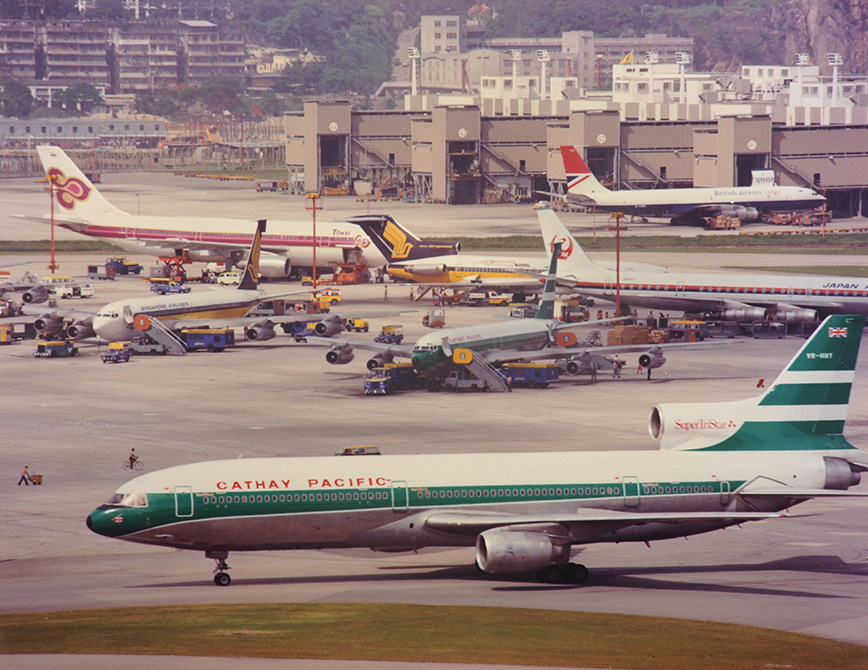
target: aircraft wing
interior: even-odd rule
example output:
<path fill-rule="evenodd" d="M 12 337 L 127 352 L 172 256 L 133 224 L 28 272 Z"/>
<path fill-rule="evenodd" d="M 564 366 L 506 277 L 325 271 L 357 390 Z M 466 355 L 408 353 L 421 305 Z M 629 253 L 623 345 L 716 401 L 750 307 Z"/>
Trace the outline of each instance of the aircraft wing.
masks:
<path fill-rule="evenodd" d="M 558 513 L 547 515 L 484 513 L 434 512 L 425 519 L 425 526 L 432 530 L 452 534 L 473 536 L 490 529 L 506 527 L 522 527 L 540 532 L 549 532 L 552 525 L 571 527 L 573 534 L 578 530 L 583 539 L 588 540 L 595 538 L 594 529 L 598 527 L 600 535 L 608 533 L 615 527 L 619 528 L 650 523 L 660 523 L 675 524 L 700 521 L 719 521 L 730 520 L 735 522 L 801 516 L 783 512 L 672 512 L 656 513 L 634 512 L 617 512 L 606 510 L 580 509 L 576 512 Z M 560 528 L 561 532 L 570 532 L 565 528 Z"/>
<path fill-rule="evenodd" d="M 395 357 L 404 358 L 412 358 L 413 352 L 413 345 L 409 344 L 393 344 L 373 342 L 372 340 L 349 340 L 344 338 L 312 337 L 308 336 L 306 339 L 308 343 L 319 345 L 332 346 L 347 346 L 353 349 L 359 349 L 384 353 L 388 353 Z"/>

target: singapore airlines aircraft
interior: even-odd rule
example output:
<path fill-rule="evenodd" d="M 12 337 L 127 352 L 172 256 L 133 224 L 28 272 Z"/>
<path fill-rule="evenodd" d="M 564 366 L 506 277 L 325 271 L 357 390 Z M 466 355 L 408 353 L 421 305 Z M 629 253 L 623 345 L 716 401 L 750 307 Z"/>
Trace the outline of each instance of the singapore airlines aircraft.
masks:
<path fill-rule="evenodd" d="M 825 203 L 825 198 L 811 189 L 800 187 L 768 185 L 754 185 L 750 187 L 656 189 L 646 189 L 627 191 L 612 191 L 601 185 L 574 146 L 560 146 L 568 187 L 567 200 L 578 204 L 587 205 L 593 204 L 602 211 L 618 211 L 644 217 L 672 217 L 672 224 L 697 224 L 709 217 L 724 215 L 736 217 L 743 221 L 758 221 L 763 214 L 775 211 L 793 212 L 818 208 Z"/>
<path fill-rule="evenodd" d="M 585 582 L 589 570 L 570 561 L 572 551 L 592 543 L 660 540 L 697 534 L 750 521 L 788 516 L 787 508 L 815 497 L 866 496 L 868 492 L 847 490 L 860 483 L 860 473 L 868 470 L 868 453 L 856 449 L 842 435 L 865 317 L 835 314 L 818 328 L 763 396 L 734 402 L 666 404 L 652 408 L 649 428 L 661 451 L 549 452 L 379 456 L 368 458 L 263 458 L 201 462 L 164 469 L 130 481 L 87 516 L 87 527 L 99 535 L 140 543 L 198 551 L 217 561 L 214 582 L 224 587 L 230 583 L 226 558 L 234 551 L 367 547 L 388 552 L 434 546 L 475 546 L 477 567 L 490 574 L 536 571 L 545 582 Z"/>
<path fill-rule="evenodd" d="M 809 322 L 832 313 L 854 313 L 868 316 L 868 279 L 814 275 L 694 273 L 672 272 L 663 267 L 632 266 L 628 263 L 622 266 L 620 274 L 620 297 L 622 305 L 708 314 L 717 318 L 749 322 L 769 318 L 785 322 Z M 587 296 L 615 302 L 617 284 L 615 267 L 598 265 L 589 258 L 555 213 L 549 209 L 538 209 L 538 213 L 544 244 L 549 247 L 558 241 L 563 249 L 558 279 L 560 285 L 572 288 Z"/>
<path fill-rule="evenodd" d="M 54 182 L 54 194 L 58 213 L 54 223 L 72 231 L 103 240 L 129 250 L 160 256 L 176 256 L 185 251 L 193 261 L 214 261 L 242 264 L 251 242 L 254 221 L 207 216 L 186 217 L 132 215 L 119 209 L 110 203 L 61 149 L 53 146 L 38 146 L 37 150 L 48 178 Z M 313 264 L 313 244 L 312 223 L 308 221 L 276 221 L 269 224 L 270 233 L 263 237 L 259 273 L 266 278 L 286 278 L 295 270 L 311 268 Z M 379 266 L 391 260 L 389 249 L 382 255 L 368 236 L 344 222 L 325 222 L 318 226 L 316 239 L 317 263 L 323 267 L 346 262 L 350 251 L 361 250 L 370 266 Z M 401 244 L 402 258 L 413 259 L 456 254 L 461 246 L 456 243 L 422 241 L 389 217 L 390 238 Z M 48 224 L 50 217 L 25 217 Z"/>

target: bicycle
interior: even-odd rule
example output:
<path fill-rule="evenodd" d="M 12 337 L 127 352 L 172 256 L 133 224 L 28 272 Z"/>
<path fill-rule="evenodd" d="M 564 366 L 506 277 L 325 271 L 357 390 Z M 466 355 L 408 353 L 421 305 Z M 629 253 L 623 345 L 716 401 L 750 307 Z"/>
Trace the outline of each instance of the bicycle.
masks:
<path fill-rule="evenodd" d="M 141 460 L 137 460 L 132 463 L 128 459 L 123 462 L 123 469 L 128 470 L 134 470 L 138 471 L 143 469 L 143 464 Z"/>

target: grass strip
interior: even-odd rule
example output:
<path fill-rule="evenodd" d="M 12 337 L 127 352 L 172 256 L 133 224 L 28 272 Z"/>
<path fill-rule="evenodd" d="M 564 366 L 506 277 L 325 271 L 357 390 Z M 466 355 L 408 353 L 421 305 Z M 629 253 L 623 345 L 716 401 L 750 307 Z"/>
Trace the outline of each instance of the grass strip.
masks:
<path fill-rule="evenodd" d="M 725 266 L 725 269 L 749 270 L 759 272 L 784 273 L 788 274 L 809 275 L 839 276 L 846 277 L 868 277 L 868 262 L 866 265 L 828 266 L 830 265 L 816 266 Z"/>
<path fill-rule="evenodd" d="M 328 659 L 610 667 L 735 670 L 768 667 L 809 668 L 813 670 L 868 667 L 868 648 L 815 637 L 729 624 L 609 614 L 527 609 L 343 603 L 331 604 L 291 604 L 172 606 L 63 611 L 0 616 L 0 648 L 6 654 L 123 654 Z"/>

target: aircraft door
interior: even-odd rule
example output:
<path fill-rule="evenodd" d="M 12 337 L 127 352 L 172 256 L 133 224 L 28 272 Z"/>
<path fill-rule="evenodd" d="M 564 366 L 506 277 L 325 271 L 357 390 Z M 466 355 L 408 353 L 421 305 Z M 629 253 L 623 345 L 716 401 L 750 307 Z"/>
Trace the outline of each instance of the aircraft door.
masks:
<path fill-rule="evenodd" d="M 634 476 L 624 476 L 622 479 L 624 502 L 625 507 L 635 508 L 640 506 L 640 487 L 638 478 Z"/>
<path fill-rule="evenodd" d="M 675 296 L 679 296 L 683 296 L 682 297 L 686 295 L 686 291 L 685 284 L 684 282 L 678 282 L 676 286 Z"/>
<path fill-rule="evenodd" d="M 408 490 L 406 481 L 398 480 L 393 480 L 391 484 L 391 492 L 392 508 L 393 512 L 407 512 L 409 505 Z"/>
<path fill-rule="evenodd" d="M 604 295 L 612 295 L 615 291 L 615 282 L 609 281 L 604 282 Z"/>
<path fill-rule="evenodd" d="M 175 508 L 176 516 L 180 518 L 188 518 L 193 516 L 193 511 L 194 507 L 192 489 L 188 486 L 177 486 L 174 488 L 175 502 Z"/>
<path fill-rule="evenodd" d="M 726 506 L 730 501 L 730 483 L 727 481 L 720 481 L 720 504 Z"/>

